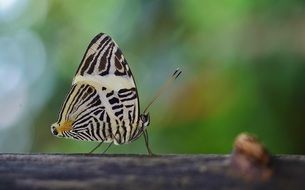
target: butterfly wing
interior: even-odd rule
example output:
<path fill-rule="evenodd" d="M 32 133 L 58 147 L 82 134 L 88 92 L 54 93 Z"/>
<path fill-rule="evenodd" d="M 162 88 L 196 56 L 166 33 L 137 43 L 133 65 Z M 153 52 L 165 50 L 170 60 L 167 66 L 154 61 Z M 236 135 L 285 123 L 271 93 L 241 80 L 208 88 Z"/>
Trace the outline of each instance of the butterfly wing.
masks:
<path fill-rule="evenodd" d="M 101 33 L 94 38 L 89 45 L 73 80 L 72 87 L 67 97 L 60 114 L 56 127 L 62 136 L 81 140 L 102 141 L 110 142 L 113 141 L 117 144 L 126 143 L 130 141 L 137 131 L 137 127 L 139 122 L 139 103 L 136 85 L 126 60 L 118 46 L 108 35 Z"/>

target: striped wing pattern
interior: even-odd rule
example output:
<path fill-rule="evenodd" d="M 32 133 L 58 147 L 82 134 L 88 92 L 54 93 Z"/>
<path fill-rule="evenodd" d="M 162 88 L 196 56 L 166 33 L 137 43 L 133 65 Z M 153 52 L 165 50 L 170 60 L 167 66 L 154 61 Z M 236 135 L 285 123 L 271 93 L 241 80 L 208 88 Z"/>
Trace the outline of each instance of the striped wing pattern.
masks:
<path fill-rule="evenodd" d="M 71 89 L 66 98 L 61 111 L 57 122 L 52 125 L 52 133 L 57 136 L 81 140 L 105 142 L 113 142 L 116 144 L 121 144 L 130 142 L 138 137 L 143 131 L 143 124 L 140 118 L 139 111 L 139 103 L 137 89 L 131 72 L 128 66 L 127 62 L 117 44 L 106 34 L 100 33 L 93 39 L 89 45 L 73 80 Z"/>

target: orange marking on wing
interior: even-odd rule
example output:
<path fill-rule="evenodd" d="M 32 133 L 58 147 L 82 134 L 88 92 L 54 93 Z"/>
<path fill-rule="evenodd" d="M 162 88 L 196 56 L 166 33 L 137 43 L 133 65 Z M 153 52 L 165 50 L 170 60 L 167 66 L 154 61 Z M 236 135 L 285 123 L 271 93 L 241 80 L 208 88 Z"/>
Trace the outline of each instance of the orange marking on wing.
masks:
<path fill-rule="evenodd" d="M 57 128 L 57 131 L 61 133 L 61 132 L 68 131 L 72 130 L 72 126 L 73 122 L 74 121 L 68 120 L 64 122 Z"/>

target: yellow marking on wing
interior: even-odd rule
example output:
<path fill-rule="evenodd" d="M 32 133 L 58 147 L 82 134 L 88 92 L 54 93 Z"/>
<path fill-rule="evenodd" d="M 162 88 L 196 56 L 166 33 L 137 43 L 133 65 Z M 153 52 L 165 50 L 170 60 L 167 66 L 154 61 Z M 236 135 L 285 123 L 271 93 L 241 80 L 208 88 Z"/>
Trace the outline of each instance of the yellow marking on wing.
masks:
<path fill-rule="evenodd" d="M 65 131 L 69 131 L 72 130 L 72 126 L 73 122 L 72 120 L 68 120 L 64 122 L 60 125 L 59 126 L 57 129 L 58 132 L 61 133 Z"/>

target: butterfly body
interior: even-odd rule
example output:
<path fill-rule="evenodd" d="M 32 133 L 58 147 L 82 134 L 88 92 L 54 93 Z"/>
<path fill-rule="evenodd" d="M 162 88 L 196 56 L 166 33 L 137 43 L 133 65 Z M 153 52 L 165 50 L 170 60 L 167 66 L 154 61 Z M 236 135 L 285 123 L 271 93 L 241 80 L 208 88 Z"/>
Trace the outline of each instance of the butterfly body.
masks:
<path fill-rule="evenodd" d="M 138 94 L 135 82 L 126 60 L 115 42 L 106 34 L 100 33 L 90 43 L 73 80 L 71 89 L 66 98 L 59 115 L 58 121 L 51 126 L 51 130 L 54 136 L 74 139 L 79 140 L 93 141 L 118 144 L 122 144 L 129 143 L 138 138 L 144 131 L 149 124 L 149 115 L 146 113 L 140 114 Z"/>

